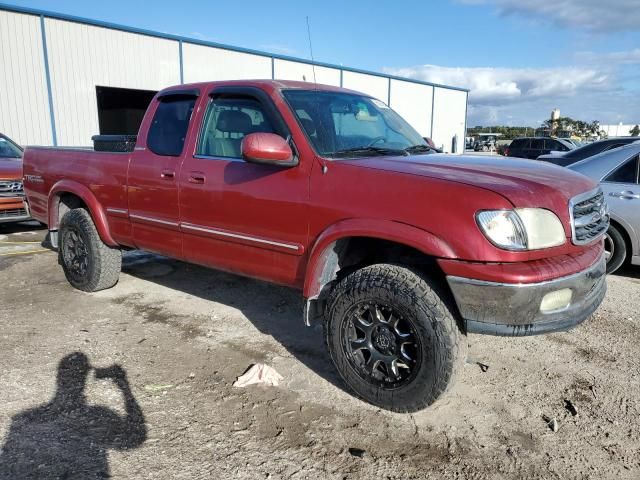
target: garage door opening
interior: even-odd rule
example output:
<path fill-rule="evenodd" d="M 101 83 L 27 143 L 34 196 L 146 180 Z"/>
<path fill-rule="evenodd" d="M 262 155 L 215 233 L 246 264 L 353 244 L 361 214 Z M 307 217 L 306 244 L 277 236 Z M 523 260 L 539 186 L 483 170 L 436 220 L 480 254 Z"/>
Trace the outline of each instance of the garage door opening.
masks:
<path fill-rule="evenodd" d="M 96 87 L 97 102 L 98 108 L 99 132 L 102 135 L 136 135 L 143 118 L 145 112 L 152 99 L 157 92 L 154 91 L 97 86 Z"/>

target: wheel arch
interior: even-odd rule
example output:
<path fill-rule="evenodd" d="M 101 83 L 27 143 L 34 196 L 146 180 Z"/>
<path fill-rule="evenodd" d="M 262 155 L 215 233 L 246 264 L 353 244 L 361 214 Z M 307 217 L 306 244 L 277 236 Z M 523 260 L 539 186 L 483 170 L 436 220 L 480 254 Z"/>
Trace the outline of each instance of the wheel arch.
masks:
<path fill-rule="evenodd" d="M 60 219 L 69 209 L 81 207 L 86 209 L 89 213 L 95 225 L 101 240 L 106 244 L 113 247 L 119 246 L 111 236 L 106 215 L 101 205 L 91 190 L 87 187 L 77 182 L 70 180 L 61 180 L 54 185 L 50 191 L 48 201 L 48 224 L 50 232 L 58 230 Z"/>
<path fill-rule="evenodd" d="M 361 219 L 341 221 L 326 229 L 318 238 L 312 248 L 307 266 L 303 290 L 303 294 L 306 299 L 305 323 L 310 324 L 311 318 L 319 315 L 310 304 L 320 297 L 327 286 L 338 279 L 339 273 L 351 267 L 366 265 L 359 262 L 367 259 L 359 258 L 358 246 L 363 250 L 374 248 L 383 248 L 388 251 L 393 250 L 394 256 L 403 255 L 419 257 L 426 262 L 433 260 L 433 267 L 437 269 L 436 258 L 456 258 L 456 254 L 446 242 L 429 232 L 410 225 L 392 221 Z M 399 261 L 395 257 L 392 261 Z"/>
<path fill-rule="evenodd" d="M 612 216 L 610 219 L 610 224 L 618 230 L 622 236 L 626 245 L 627 249 L 626 255 L 625 262 L 634 255 L 637 250 L 637 246 L 633 239 L 635 236 L 635 232 L 631 226 L 628 223 L 616 216 Z"/>

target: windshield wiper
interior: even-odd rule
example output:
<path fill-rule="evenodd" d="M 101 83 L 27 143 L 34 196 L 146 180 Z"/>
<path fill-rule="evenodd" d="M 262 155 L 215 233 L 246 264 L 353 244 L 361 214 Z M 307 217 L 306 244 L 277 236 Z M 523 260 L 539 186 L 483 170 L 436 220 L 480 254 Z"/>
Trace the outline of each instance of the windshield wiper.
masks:
<path fill-rule="evenodd" d="M 438 151 L 437 149 L 428 145 L 424 144 L 418 144 L 410 146 L 404 149 L 404 151 L 410 154 L 416 153 L 427 152 L 432 152 L 437 153 Z"/>
<path fill-rule="evenodd" d="M 369 155 L 373 154 L 382 155 L 398 155 L 405 156 L 409 154 L 406 150 L 385 148 L 383 147 L 367 146 L 369 147 L 358 147 L 340 150 L 333 152 L 331 156 L 337 156 L 345 154 L 362 154 Z"/>

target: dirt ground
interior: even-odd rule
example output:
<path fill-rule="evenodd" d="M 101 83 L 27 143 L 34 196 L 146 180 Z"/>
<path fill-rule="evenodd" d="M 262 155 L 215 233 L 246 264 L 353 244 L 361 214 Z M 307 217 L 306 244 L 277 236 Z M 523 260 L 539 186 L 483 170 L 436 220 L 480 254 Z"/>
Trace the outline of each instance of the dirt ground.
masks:
<path fill-rule="evenodd" d="M 95 294 L 82 293 L 69 287 L 53 253 L 39 246 L 46 232 L 31 225 L 0 226 L 0 318 L 3 326 L 0 335 L 0 478 L 13 478 L 143 478 L 166 479 L 230 478 L 363 479 L 640 478 L 640 267 L 609 277 L 608 297 L 593 318 L 571 332 L 516 339 L 469 335 L 470 356 L 457 386 L 433 407 L 413 415 L 393 414 L 360 402 L 348 393 L 332 367 L 322 343 L 321 329 L 303 327 L 301 296 L 295 291 L 137 252 L 126 253 L 121 281 L 112 289 Z M 255 362 L 266 362 L 285 377 L 279 387 L 232 388 L 233 381 Z M 559 429 L 554 433 L 544 418 L 556 419 Z"/>

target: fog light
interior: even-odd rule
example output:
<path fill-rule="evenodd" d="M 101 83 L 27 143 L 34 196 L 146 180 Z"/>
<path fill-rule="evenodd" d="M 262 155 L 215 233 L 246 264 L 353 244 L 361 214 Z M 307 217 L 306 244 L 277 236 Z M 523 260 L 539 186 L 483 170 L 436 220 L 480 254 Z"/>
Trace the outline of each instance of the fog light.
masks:
<path fill-rule="evenodd" d="M 543 298 L 540 305 L 540 312 L 547 313 L 562 310 L 566 308 L 570 305 L 572 297 L 572 290 L 568 288 L 547 293 Z"/>

